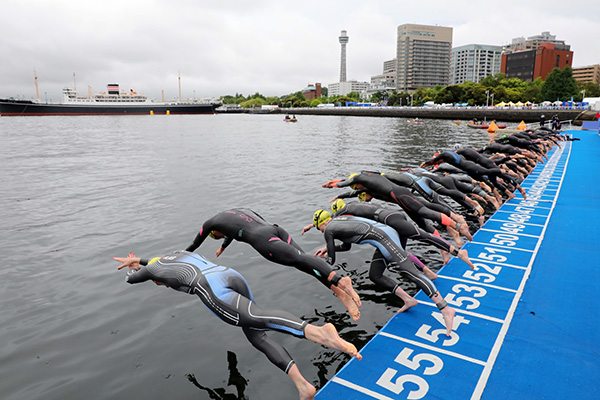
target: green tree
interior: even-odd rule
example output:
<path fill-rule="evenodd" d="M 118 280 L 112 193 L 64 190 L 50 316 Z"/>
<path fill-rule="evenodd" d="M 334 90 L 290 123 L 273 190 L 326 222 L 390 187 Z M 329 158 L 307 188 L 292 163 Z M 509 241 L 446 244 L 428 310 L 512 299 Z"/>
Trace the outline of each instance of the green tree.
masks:
<path fill-rule="evenodd" d="M 318 99 L 313 99 L 310 103 L 309 107 L 310 106 L 312 108 L 316 107 L 320 104 L 322 104 L 322 102 Z"/>
<path fill-rule="evenodd" d="M 256 108 L 260 107 L 265 104 L 267 102 L 263 99 L 258 97 L 256 98 L 250 99 L 242 102 L 240 105 L 243 108 Z"/>
<path fill-rule="evenodd" d="M 567 101 L 573 97 L 577 96 L 577 85 L 575 80 L 572 75 L 572 67 L 567 66 L 562 69 L 556 68 L 549 74 L 541 90 L 541 96 L 543 100 L 552 101 L 558 100 Z"/>
<path fill-rule="evenodd" d="M 583 100 L 583 95 L 582 91 L 585 90 L 585 97 L 600 97 L 600 85 L 594 83 L 588 82 L 583 83 L 581 82 L 577 82 L 579 97 L 577 98 Z"/>

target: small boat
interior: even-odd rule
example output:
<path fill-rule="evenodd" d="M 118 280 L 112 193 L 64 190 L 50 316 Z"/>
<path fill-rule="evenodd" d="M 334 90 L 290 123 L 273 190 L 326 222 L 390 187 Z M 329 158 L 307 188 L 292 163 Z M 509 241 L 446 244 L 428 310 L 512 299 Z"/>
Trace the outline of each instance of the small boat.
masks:
<path fill-rule="evenodd" d="M 297 118 L 296 117 L 292 117 L 286 116 L 284 119 L 285 122 L 297 122 Z"/>
<path fill-rule="evenodd" d="M 461 125 L 460 121 L 458 120 L 455 122 L 450 124 L 453 125 Z"/>
<path fill-rule="evenodd" d="M 468 123 L 467 126 L 471 128 L 478 129 L 487 129 L 491 126 L 488 124 L 480 124 Z M 503 129 L 508 127 L 506 125 L 498 124 L 496 124 L 496 125 L 498 129 Z"/>
<path fill-rule="evenodd" d="M 407 122 L 415 124 L 422 124 L 423 122 L 423 121 L 416 119 L 412 120 L 407 120 Z"/>

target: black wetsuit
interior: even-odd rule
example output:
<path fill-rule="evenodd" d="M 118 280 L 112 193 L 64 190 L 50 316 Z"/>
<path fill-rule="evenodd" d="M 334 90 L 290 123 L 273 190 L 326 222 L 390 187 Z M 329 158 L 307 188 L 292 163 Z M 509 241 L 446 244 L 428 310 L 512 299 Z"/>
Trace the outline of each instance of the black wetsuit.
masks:
<path fill-rule="evenodd" d="M 410 172 L 403 171 L 401 172 L 387 172 L 383 175 L 394 183 L 408 188 L 417 193 L 431 203 L 436 203 L 446 207 L 454 212 L 456 212 L 442 199 L 441 199 L 439 194 L 448 195 L 448 191 L 441 185 L 427 177 L 416 175 Z"/>
<path fill-rule="evenodd" d="M 429 219 L 444 225 L 451 225 L 452 221 L 451 216 L 452 211 L 446 207 L 433 203 L 428 202 L 424 199 L 419 199 L 406 188 L 398 185 L 389 180 L 385 176 L 375 172 L 366 172 L 364 171 L 350 178 L 336 183 L 336 187 L 347 187 L 355 184 L 359 184 L 365 187 L 367 192 L 377 199 L 389 202 L 395 203 L 402 207 L 409 217 L 418 224 L 421 228 L 430 233 L 436 231 L 424 220 Z"/>
<path fill-rule="evenodd" d="M 226 236 L 221 248 L 226 248 L 234 239 L 249 244 L 265 258 L 270 261 L 288 266 L 292 266 L 299 270 L 315 277 L 326 286 L 337 285 L 341 276 L 335 273 L 331 281 L 327 280 L 332 271 L 331 267 L 321 259 L 307 254 L 297 245 L 286 231 L 277 225 L 268 223 L 260 216 L 252 210 L 239 208 L 221 212 L 206 221 L 190 246 L 185 249 L 192 252 L 199 247 L 209 235 L 211 231 L 217 231 Z"/>
<path fill-rule="evenodd" d="M 466 159 L 474 162 L 488 169 L 487 175 L 490 180 L 498 187 L 504 188 L 504 186 L 500 184 L 496 181 L 496 177 L 503 179 L 506 183 L 514 185 L 516 187 L 518 184 L 513 178 L 503 172 L 494 161 L 485 156 L 481 154 L 477 151 L 471 148 L 464 147 L 456 151 L 456 153 L 462 156 Z"/>
<path fill-rule="evenodd" d="M 410 170 L 415 175 L 427 179 L 427 182 L 431 181 L 435 182 L 440 189 L 433 189 L 438 193 L 445 195 L 451 198 L 466 209 L 470 211 L 475 211 L 475 207 L 470 203 L 466 201 L 467 194 L 472 192 L 468 190 L 461 190 L 454 181 L 453 179 L 445 176 L 435 174 L 424 169 L 420 168 L 415 168 Z"/>
<path fill-rule="evenodd" d="M 441 162 L 445 162 L 462 170 L 474 179 L 485 183 L 491 187 L 496 187 L 502 190 L 506 190 L 505 186 L 498 182 L 496 178 L 499 177 L 499 174 L 503 174 L 499 168 L 489 169 L 473 161 L 468 160 L 455 152 L 449 151 L 443 151 L 432 159 L 424 163 L 424 165 L 432 165 Z"/>
<path fill-rule="evenodd" d="M 273 330 L 304 338 L 304 330 L 308 322 L 284 311 L 262 309 L 254 301 L 250 288 L 242 275 L 232 269 L 214 264 L 196 254 L 183 251 L 171 253 L 163 257 L 140 261 L 143 266 L 137 271 L 129 270 L 126 282 L 133 284 L 151 280 L 162 283 L 173 289 L 198 296 L 205 306 L 226 323 L 240 327 L 252 345 L 267 356 L 271 362 L 287 374 L 294 361 L 285 348 L 267 336 L 264 330 Z"/>
<path fill-rule="evenodd" d="M 403 249 L 406 249 L 407 239 L 416 240 L 433 245 L 445 251 L 450 252 L 451 245 L 445 240 L 437 235 L 433 235 L 421 229 L 414 223 L 408 220 L 403 212 L 397 209 L 387 208 L 371 203 L 369 204 L 365 203 L 353 202 L 347 204 L 342 208 L 335 212 L 332 217 L 334 218 L 343 215 L 350 215 L 364 218 L 378 222 L 392 227 L 398 234 L 400 239 L 400 243 Z M 415 260 L 411 257 L 414 263 Z"/>
<path fill-rule="evenodd" d="M 430 297 L 434 296 L 437 292 L 437 288 L 413 263 L 401 245 L 399 236 L 395 230 L 389 226 L 368 219 L 345 215 L 331 219 L 325 230 L 324 234 L 327 247 L 327 260 L 332 266 L 335 262 L 336 251 L 346 251 L 350 249 L 352 244 L 370 244 L 376 248 L 369 271 L 369 278 L 384 289 L 394 293 L 399 284 L 392 279 L 382 274 L 389 266 L 395 266 L 399 268 L 402 275 L 406 276 Z M 339 246 L 335 245 L 335 239 L 340 240 L 343 244 Z"/>

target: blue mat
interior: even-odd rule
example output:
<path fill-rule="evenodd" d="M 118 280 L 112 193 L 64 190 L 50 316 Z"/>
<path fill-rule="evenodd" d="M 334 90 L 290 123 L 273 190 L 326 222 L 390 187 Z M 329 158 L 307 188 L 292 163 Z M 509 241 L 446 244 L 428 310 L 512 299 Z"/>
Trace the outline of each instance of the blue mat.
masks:
<path fill-rule="evenodd" d="M 458 259 L 454 259 L 438 273 L 439 277 L 435 282 L 441 293 L 457 312 L 451 337 L 446 337 L 441 315 L 430 299 L 421 292 L 415 296 L 421 303 L 404 314 L 395 315 L 361 351 L 363 361 L 352 360 L 317 393 L 316 399 L 489 399 L 524 398 L 531 399 L 600 399 L 597 380 L 600 376 L 599 337 L 600 320 L 592 298 L 598 287 L 593 251 L 598 243 L 592 230 L 598 220 L 600 191 L 591 161 L 600 152 L 600 136 L 588 132 L 570 131 L 582 141 L 568 142 L 548 153 L 550 161 L 539 165 L 523 184 L 528 194 L 527 201 L 519 196 L 504 204 L 474 236 L 474 241 L 465 245 L 476 268 L 473 272 Z"/>

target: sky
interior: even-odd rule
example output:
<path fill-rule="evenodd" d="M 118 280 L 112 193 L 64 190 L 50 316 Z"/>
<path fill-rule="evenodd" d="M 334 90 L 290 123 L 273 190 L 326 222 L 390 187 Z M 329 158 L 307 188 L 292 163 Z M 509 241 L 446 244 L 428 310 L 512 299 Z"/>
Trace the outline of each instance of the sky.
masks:
<path fill-rule="evenodd" d="M 383 62 L 395 58 L 397 27 L 407 23 L 453 27 L 453 47 L 470 44 L 507 45 L 516 37 L 529 37 L 548 31 L 571 46 L 574 67 L 600 64 L 600 2 L 575 0 L 569 2 L 553 0 L 453 1 L 432 0 L 416 1 L 388 0 L 306 0 L 299 2 L 248 0 L 0 0 L 0 97 L 36 98 L 34 77 L 37 73 L 40 100 L 60 101 L 62 88 L 75 86 L 80 94 L 104 92 L 108 83 L 118 83 L 124 92 L 133 89 L 155 99 L 173 99 L 179 96 L 179 77 L 183 98 L 208 98 L 239 94 L 247 96 L 258 92 L 266 96 L 281 96 L 300 91 L 308 85 L 318 82 L 325 86 L 340 80 L 340 32 L 345 29 L 349 37 L 347 48 L 347 79 L 370 82 L 370 77 L 382 73 Z"/>

